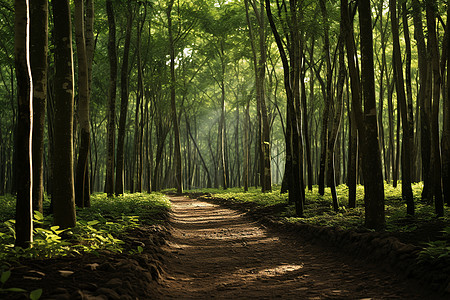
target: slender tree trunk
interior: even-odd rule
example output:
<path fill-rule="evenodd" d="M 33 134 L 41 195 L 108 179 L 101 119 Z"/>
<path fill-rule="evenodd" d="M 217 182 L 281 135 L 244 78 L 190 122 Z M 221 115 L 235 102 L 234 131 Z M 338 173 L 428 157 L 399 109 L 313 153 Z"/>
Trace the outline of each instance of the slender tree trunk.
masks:
<path fill-rule="evenodd" d="M 438 43 L 436 33 L 435 10 L 434 12 L 436 1 L 428 1 L 426 7 L 426 12 L 429 44 L 431 51 L 431 62 L 433 78 L 431 126 L 431 155 L 430 172 L 429 176 L 433 178 L 433 190 L 436 214 L 441 218 L 444 214 L 444 210 L 442 192 L 442 183 L 440 145 L 439 138 L 439 109 L 441 77 L 440 74 L 439 58 Z"/>
<path fill-rule="evenodd" d="M 444 110 L 443 131 L 441 140 L 442 156 L 442 182 L 448 184 L 443 184 L 443 189 L 444 199 L 447 205 L 450 206 L 450 147 L 450 39 L 447 39 L 447 94 L 444 100 Z M 450 4 L 447 7 L 447 17 L 450 12 Z M 449 32 L 450 28 L 448 21 L 446 31 Z"/>
<path fill-rule="evenodd" d="M 396 70 L 395 75 L 396 80 L 397 100 L 399 103 L 403 131 L 402 158 L 402 198 L 407 202 L 407 215 L 414 216 L 414 204 L 411 183 L 411 157 L 412 159 L 411 151 L 413 146 L 410 128 L 410 123 L 404 86 L 404 84 L 401 55 L 396 7 L 398 1 L 390 0 L 389 3 L 391 18 L 391 27 L 393 38 L 394 66 Z"/>
<path fill-rule="evenodd" d="M 329 36 L 328 29 L 329 25 L 326 25 L 324 35 L 324 46 L 326 66 L 326 94 L 324 100 L 324 107 L 322 121 L 321 149 L 320 163 L 319 178 L 319 194 L 324 196 L 325 186 L 325 174 L 327 162 L 327 157 L 331 154 L 327 154 L 328 146 L 328 124 L 330 107 L 332 104 L 332 70 L 330 54 Z M 327 13 L 325 0 L 320 0 L 319 2 L 322 13 L 322 17 L 324 24 L 328 24 L 328 17 Z"/>
<path fill-rule="evenodd" d="M 85 198 L 89 197 L 89 193 L 85 193 L 85 186 L 89 181 L 88 162 L 90 147 L 90 136 L 89 113 L 89 80 L 86 50 L 85 34 L 84 11 L 84 0 L 75 0 L 75 27 L 77 51 L 78 63 L 78 86 L 79 90 L 78 111 L 78 117 L 80 125 L 81 137 L 76 173 L 75 190 L 75 200 L 78 207 L 85 207 Z"/>
<path fill-rule="evenodd" d="M 431 190 L 432 179 L 429 175 L 430 166 L 431 144 L 430 130 L 431 126 L 430 123 L 429 90 L 428 86 L 429 84 L 428 76 L 429 72 L 427 57 L 427 52 L 423 30 L 422 17 L 422 6 L 419 0 L 412 0 L 412 7 L 414 26 L 414 35 L 417 42 L 419 75 L 419 89 L 417 102 L 420 107 L 420 123 L 421 149 L 422 173 L 424 184 L 422 195 L 423 200 L 428 198 L 428 191 Z"/>
<path fill-rule="evenodd" d="M 121 101 L 118 132 L 117 153 L 116 175 L 115 188 L 115 195 L 117 196 L 124 193 L 124 149 L 125 131 L 127 114 L 128 106 L 128 98 L 129 94 L 128 87 L 128 67 L 130 44 L 131 38 L 132 24 L 132 20 L 131 1 L 129 0 L 127 3 L 127 21 L 123 56 L 122 60 L 121 75 L 120 90 L 121 88 Z"/>
<path fill-rule="evenodd" d="M 295 204 L 296 213 L 299 217 L 303 215 L 304 201 L 304 189 L 301 176 L 302 169 L 300 163 L 302 145 L 301 134 L 299 127 L 302 121 L 297 119 L 299 114 L 296 111 L 294 95 L 300 93 L 294 89 L 299 88 L 299 84 L 294 81 L 297 79 L 299 80 L 301 58 L 299 54 L 300 44 L 300 39 L 298 29 L 298 4 L 296 0 L 290 0 L 289 5 L 290 22 L 292 25 L 291 29 L 292 39 L 292 46 L 291 68 L 283 44 L 277 28 L 274 22 L 269 0 L 265 0 L 267 16 L 280 54 L 283 66 L 285 87 L 287 98 L 287 125 L 291 131 L 289 137 L 286 133 L 286 149 L 290 148 L 292 157 L 288 157 L 288 153 L 286 151 L 286 161 L 291 160 L 290 168 L 288 176 L 289 187 L 289 201 Z M 291 70 L 294 75 L 292 79 L 294 82 L 291 83 Z"/>
<path fill-rule="evenodd" d="M 47 93 L 47 59 L 48 37 L 48 0 L 35 0 L 30 2 L 30 53 L 31 67 L 33 82 L 33 135 L 32 141 L 33 181 L 33 210 L 43 213 L 44 170 L 43 156 L 44 152 L 44 140 L 45 116 Z"/>
<path fill-rule="evenodd" d="M 302 112 L 303 114 L 302 120 L 303 122 L 302 127 L 303 125 L 303 137 L 305 145 L 306 156 L 305 159 L 307 167 L 306 166 L 307 176 L 307 182 L 308 190 L 312 192 L 312 178 L 313 174 L 312 173 L 311 150 L 309 130 L 308 123 L 308 117 L 307 102 L 305 82 L 305 70 L 302 70 L 300 81 L 301 87 Z M 313 93 L 313 89 L 309 92 Z"/>
<path fill-rule="evenodd" d="M 54 23 L 55 29 L 54 33 L 55 39 L 55 64 L 56 68 L 55 81 L 55 102 L 54 131 L 53 184 L 52 200 L 53 200 L 54 223 L 62 228 L 73 227 L 76 225 L 73 161 L 73 112 L 74 98 L 73 75 L 72 27 L 69 1 L 65 0 L 52 2 Z"/>
<path fill-rule="evenodd" d="M 403 28 L 405 44 L 406 56 L 405 67 L 405 78 L 407 106 L 408 125 L 409 137 L 411 146 L 409 150 L 411 159 L 409 160 L 410 166 L 410 172 L 411 182 L 414 182 L 415 167 L 414 160 L 416 150 L 414 146 L 414 127 L 413 104 L 412 92 L 411 71 L 411 62 L 412 58 L 411 49 L 411 43 L 409 30 L 408 19 L 408 12 L 406 2 L 403 2 L 402 7 L 402 16 Z"/>
<path fill-rule="evenodd" d="M 31 150 L 32 144 L 33 108 L 33 93 L 32 76 L 30 66 L 29 53 L 30 19 L 29 10 L 30 6 L 28 0 L 16 0 L 14 5 L 15 11 L 15 66 L 18 90 L 18 121 L 17 125 L 15 149 L 16 157 L 16 172 L 21 176 L 16 176 L 18 191 L 17 189 L 16 208 L 16 224 L 15 222 L 16 235 L 15 246 L 25 247 L 30 247 L 33 240 L 32 201 L 32 187 L 33 183 Z"/>
<path fill-rule="evenodd" d="M 245 111 L 244 128 L 244 147 L 243 145 L 244 152 L 243 157 L 244 155 L 244 179 L 243 177 L 244 183 L 244 191 L 248 191 L 249 181 L 249 150 L 250 146 L 249 139 L 249 109 L 250 101 L 248 101 L 246 107 Z"/>
<path fill-rule="evenodd" d="M 342 117 L 343 103 L 343 93 L 346 75 L 346 71 L 344 55 L 344 41 L 341 37 L 338 47 L 339 55 L 339 72 L 337 86 L 337 93 L 335 109 L 336 109 L 336 113 L 334 117 L 334 125 L 333 123 L 331 134 L 329 135 L 328 148 L 329 157 L 328 158 L 328 184 L 331 189 L 332 198 L 333 202 L 333 208 L 336 213 L 339 209 L 339 206 L 336 189 L 335 166 L 335 161 L 334 156 L 337 138 L 339 133 L 340 125 Z M 341 32 L 340 36 L 343 37 L 345 28 L 342 21 L 340 27 Z"/>
<path fill-rule="evenodd" d="M 172 122 L 174 130 L 175 145 L 174 149 L 175 153 L 175 172 L 177 192 L 181 194 L 183 190 L 182 181 L 182 171 L 181 152 L 180 137 L 178 120 L 176 106 L 175 83 L 176 85 L 175 68 L 175 56 L 174 43 L 172 23 L 172 9 L 174 0 L 169 0 L 167 11 L 168 23 L 169 44 L 170 66 L 170 71 L 171 75 L 170 88 L 171 110 Z"/>
<path fill-rule="evenodd" d="M 359 166 L 358 162 L 359 152 L 358 142 L 358 137 L 365 137 L 360 131 L 364 131 L 361 105 L 361 90 L 358 64 L 356 61 L 356 54 L 355 43 L 353 33 L 353 29 L 351 25 L 347 0 L 341 0 L 341 23 L 343 23 L 344 31 L 344 36 L 347 52 L 347 57 L 352 95 L 352 99 L 350 117 L 350 126 L 351 130 L 349 146 L 349 169 L 348 173 L 349 197 L 349 207 L 354 208 L 356 205 L 356 188 Z"/>
<path fill-rule="evenodd" d="M 105 190 L 109 198 L 114 195 L 114 175 L 115 157 L 114 159 L 115 151 L 115 107 L 116 95 L 117 73 L 116 35 L 116 28 L 113 4 L 112 0 L 106 0 L 106 7 L 108 22 L 109 33 L 108 42 L 108 53 L 110 69 L 110 73 L 108 95 L 107 124 L 107 150 L 106 167 Z"/>
<path fill-rule="evenodd" d="M 372 26 L 370 0 L 361 0 L 358 7 L 359 14 L 360 32 L 362 77 L 361 79 L 364 103 L 364 119 L 363 144 L 363 164 L 365 195 L 365 225 L 370 228 L 377 229 L 382 229 L 385 225 L 384 196 L 384 188 L 382 172 L 380 149 L 378 143 L 378 127 L 376 113 L 375 88 L 374 77 L 373 49 Z"/>

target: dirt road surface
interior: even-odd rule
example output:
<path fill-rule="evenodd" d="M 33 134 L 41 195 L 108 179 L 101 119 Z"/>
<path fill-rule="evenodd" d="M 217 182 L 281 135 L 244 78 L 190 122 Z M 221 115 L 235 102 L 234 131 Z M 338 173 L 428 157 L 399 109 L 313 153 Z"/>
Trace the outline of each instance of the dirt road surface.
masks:
<path fill-rule="evenodd" d="M 162 299 L 348 299 L 444 299 L 414 282 L 383 270 L 378 266 L 356 259 L 334 248 L 311 244 L 300 237 L 265 228 L 239 212 L 201 201 L 178 196 L 171 198 L 173 208 L 172 221 L 173 230 L 166 247 L 172 254 L 165 263 L 167 273 L 161 285 L 160 295 Z"/>

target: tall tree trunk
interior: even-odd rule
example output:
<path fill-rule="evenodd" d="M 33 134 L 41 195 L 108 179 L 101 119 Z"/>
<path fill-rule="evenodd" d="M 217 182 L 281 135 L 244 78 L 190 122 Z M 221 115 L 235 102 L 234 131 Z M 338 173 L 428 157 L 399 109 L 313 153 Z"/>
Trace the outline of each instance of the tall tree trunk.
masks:
<path fill-rule="evenodd" d="M 411 157 L 412 159 L 411 151 L 413 146 L 410 128 L 410 123 L 404 86 L 404 80 L 403 75 L 401 54 L 396 7 L 398 1 L 390 0 L 389 3 L 391 18 L 391 28 L 393 37 L 394 67 L 396 70 L 395 75 L 396 81 L 397 101 L 399 102 L 400 112 L 402 123 L 403 134 L 402 155 L 402 198 L 407 202 L 407 214 L 412 216 L 414 213 L 414 204 L 411 183 Z"/>
<path fill-rule="evenodd" d="M 48 37 L 48 0 L 35 0 L 30 2 L 30 53 L 31 67 L 33 82 L 33 135 L 32 141 L 33 181 L 33 210 L 43 213 L 44 170 L 43 156 L 44 152 L 44 140 L 45 116 L 47 93 L 47 59 Z"/>
<path fill-rule="evenodd" d="M 428 79 L 429 70 L 427 58 L 427 52 L 423 30 L 422 17 L 422 7 L 419 0 L 412 0 L 414 28 L 414 35 L 417 42 L 419 75 L 419 89 L 417 102 L 420 107 L 420 122 L 421 150 L 422 170 L 422 174 L 424 185 L 422 196 L 423 200 L 428 198 L 428 191 L 431 190 L 432 178 L 429 176 L 431 148 L 430 116 L 429 97 Z"/>
<path fill-rule="evenodd" d="M 16 224 L 15 222 L 16 236 L 15 245 L 22 247 L 30 247 L 33 240 L 32 201 L 32 159 L 31 155 L 32 139 L 33 113 L 33 93 L 32 76 L 30 67 L 29 52 L 29 39 L 30 29 L 29 2 L 26 0 L 16 0 L 14 5 L 15 9 L 15 66 L 18 90 L 18 121 L 17 125 L 15 149 L 16 157 L 16 172 L 21 176 L 16 176 L 18 191 L 17 189 L 16 208 Z"/>
<path fill-rule="evenodd" d="M 85 13 L 85 36 L 86 52 L 88 79 L 88 88 L 89 100 L 91 95 L 92 87 L 92 69 L 94 53 L 95 48 L 94 31 L 94 0 L 86 0 Z M 86 207 L 90 207 L 90 194 L 92 193 L 92 189 L 90 177 L 89 170 L 87 170 L 85 176 L 85 182 L 84 203 Z M 92 166 L 91 157 L 91 151 L 89 151 L 89 160 Z"/>
<path fill-rule="evenodd" d="M 361 140 L 363 143 L 363 164 L 365 195 L 365 225 L 370 228 L 377 229 L 382 229 L 385 225 L 384 196 L 384 188 L 382 172 L 380 149 L 378 143 L 378 127 L 376 113 L 375 88 L 374 77 L 373 49 L 372 26 L 370 0 L 361 0 L 358 6 L 360 27 L 361 58 L 362 74 L 361 81 L 364 99 L 364 125 L 364 130 L 359 132 L 363 133 Z"/>
<path fill-rule="evenodd" d="M 89 79 L 86 49 L 85 33 L 84 10 L 84 0 L 75 0 L 75 27 L 77 51 L 78 63 L 78 94 L 79 98 L 78 103 L 78 117 L 80 125 L 81 137 L 76 173 L 75 188 L 75 200 L 78 207 L 85 207 L 85 198 L 89 197 L 89 192 L 85 193 L 86 191 L 85 185 L 89 183 L 88 162 L 90 147 L 90 135 L 89 112 Z"/>
<path fill-rule="evenodd" d="M 124 145 L 126 121 L 127 116 L 128 104 L 128 98 L 129 94 L 128 89 L 128 66 L 130 45 L 131 37 L 132 25 L 132 21 L 131 0 L 127 0 L 127 21 L 123 56 L 122 60 L 120 88 L 121 90 L 121 101 L 118 132 L 117 153 L 116 173 L 115 190 L 115 195 L 117 196 L 124 193 Z"/>
<path fill-rule="evenodd" d="M 115 151 L 115 107 L 116 95 L 117 73 L 116 35 L 116 28 L 113 4 L 111 0 L 106 0 L 106 7 L 108 22 L 109 33 L 108 42 L 108 53 L 110 69 L 110 73 L 108 93 L 107 123 L 107 149 L 106 168 L 105 191 L 110 198 L 114 195 L 114 173 L 115 157 L 114 159 Z"/>
<path fill-rule="evenodd" d="M 328 124 L 330 107 L 333 101 L 332 90 L 332 70 L 330 54 L 329 35 L 329 26 L 325 25 L 324 38 L 324 46 L 326 66 L 326 94 L 324 100 L 324 106 L 322 120 L 321 150 L 320 162 L 319 179 L 319 194 L 324 196 L 325 186 L 325 175 L 327 162 L 327 158 L 331 154 L 327 154 L 328 148 Z M 328 18 L 325 0 L 320 0 L 319 2 L 322 13 L 322 17 L 323 23 L 328 25 Z"/>
<path fill-rule="evenodd" d="M 433 190 L 436 214 L 441 218 L 444 214 L 444 210 L 442 192 L 441 156 L 440 153 L 439 130 L 439 108 L 441 81 L 439 59 L 438 43 L 436 34 L 435 9 L 436 1 L 428 1 L 426 7 L 426 13 L 428 33 L 428 40 L 431 53 L 431 62 L 433 78 L 432 101 L 431 128 L 431 159 L 429 176 L 433 178 Z"/>
<path fill-rule="evenodd" d="M 344 40 L 341 38 L 338 45 L 339 57 L 339 72 L 337 84 L 337 92 L 335 109 L 336 111 L 334 118 L 334 122 L 332 126 L 332 130 L 329 136 L 328 147 L 328 184 L 331 190 L 333 204 L 333 208 L 336 213 L 339 209 L 339 206 L 336 189 L 335 166 L 335 161 L 334 156 L 337 138 L 339 133 L 340 125 L 342 117 L 343 103 L 343 93 L 346 75 L 346 71 L 344 55 Z M 340 36 L 343 37 L 345 29 L 341 21 L 340 30 Z"/>
<path fill-rule="evenodd" d="M 52 195 L 54 218 L 54 223 L 62 228 L 74 227 L 76 223 L 73 166 L 73 119 L 74 93 L 73 79 L 74 75 L 73 70 L 72 33 L 70 6 L 68 0 L 52 1 L 53 10 L 55 45 L 55 64 L 56 68 L 55 81 L 54 145 L 53 168 L 53 191 Z"/>
<path fill-rule="evenodd" d="M 443 130 L 441 142 L 442 154 L 442 180 L 445 184 L 443 184 L 443 189 L 444 199 L 447 205 L 450 206 L 450 184 L 448 184 L 450 182 L 450 39 L 447 39 L 447 94 L 444 100 L 444 111 Z M 450 4 L 446 7 L 448 8 L 447 15 L 448 16 L 450 12 Z M 447 21 L 447 26 L 446 31 L 449 32 L 450 26 Z"/>
<path fill-rule="evenodd" d="M 302 144 L 300 128 L 301 128 L 301 120 L 297 120 L 299 115 L 296 110 L 295 103 L 295 94 L 299 95 L 299 91 L 295 90 L 299 88 L 299 82 L 295 83 L 296 79 L 299 80 L 301 62 L 301 58 L 299 54 L 300 44 L 298 17 L 298 4 L 296 0 L 289 1 L 289 9 L 291 28 L 292 39 L 291 43 L 292 57 L 290 57 L 291 66 L 290 66 L 282 40 L 274 21 L 270 5 L 270 0 L 265 0 L 267 16 L 281 57 L 284 73 L 284 80 L 287 99 L 287 125 L 291 131 L 289 137 L 286 133 L 286 149 L 290 148 L 292 158 L 288 156 L 288 152 L 286 152 L 286 161 L 291 160 L 288 177 L 289 201 L 295 204 L 296 213 L 299 217 L 303 215 L 304 201 L 304 189 L 302 179 L 301 157 Z M 293 75 L 291 83 L 291 71 Z"/>
<path fill-rule="evenodd" d="M 407 107 L 408 125 L 409 136 L 411 148 L 409 149 L 410 153 L 410 172 L 411 182 L 414 182 L 415 167 L 414 160 L 416 150 L 414 146 L 414 127 L 413 104 L 412 94 L 411 71 L 411 62 L 412 58 L 411 49 L 411 43 L 408 22 L 408 12 L 406 2 L 403 2 L 402 7 L 402 16 L 403 28 L 405 44 L 406 55 L 405 68 L 405 78 Z"/>
<path fill-rule="evenodd" d="M 306 169 L 307 177 L 307 181 L 308 191 L 312 191 L 313 180 L 311 156 L 311 150 L 308 120 L 307 97 L 306 93 L 305 78 L 305 74 L 306 72 L 303 67 L 300 80 L 301 88 L 302 111 L 303 115 L 302 119 L 303 133 L 303 139 L 304 139 L 306 155 L 305 160 L 307 166 Z M 312 88 L 309 93 L 315 93 Z M 310 77 L 310 81 L 314 81 L 311 79 Z"/>
<path fill-rule="evenodd" d="M 361 104 L 361 90 L 358 64 L 356 61 L 356 52 L 353 32 L 353 28 L 350 21 L 348 4 L 347 0 L 341 0 L 341 23 L 343 23 L 345 45 L 347 50 L 347 57 L 352 95 L 352 100 L 351 107 L 349 107 L 350 113 L 350 127 L 349 158 L 348 182 L 349 190 L 349 207 L 354 208 L 356 205 L 356 188 L 359 166 L 358 161 L 359 151 L 358 138 L 365 136 L 359 131 L 364 131 L 362 124 L 363 122 Z"/>
<path fill-rule="evenodd" d="M 252 48 L 254 69 L 255 73 L 255 80 L 257 107 L 257 111 L 259 127 L 259 148 L 260 170 L 260 178 L 262 190 L 264 192 L 271 191 L 271 171 L 270 128 L 268 119 L 266 102 L 265 97 L 265 72 L 266 68 L 267 54 L 265 27 L 265 16 L 263 2 L 260 3 L 260 8 L 259 10 L 256 1 L 251 2 L 258 24 L 258 36 L 254 37 L 252 23 L 249 16 L 248 0 L 245 1 L 247 21 L 249 29 L 249 35 Z M 254 42 L 258 38 L 259 43 L 257 48 Z"/>
<path fill-rule="evenodd" d="M 170 87 L 171 111 L 172 121 L 174 132 L 175 143 L 174 147 L 175 161 L 175 172 L 177 193 L 182 193 L 183 190 L 181 153 L 180 136 L 178 119 L 177 115 L 175 87 L 176 87 L 175 66 L 175 54 L 173 33 L 172 22 L 172 11 L 174 0 L 169 0 L 167 11 L 168 25 L 169 44 L 170 66 L 170 72 L 171 76 Z"/>
<path fill-rule="evenodd" d="M 249 138 L 249 109 L 250 101 L 248 101 L 246 107 L 245 111 L 244 128 L 244 143 L 243 147 L 244 151 L 243 157 L 244 155 L 244 172 L 243 176 L 244 186 L 244 191 L 248 191 L 249 181 L 249 151 L 250 147 Z"/>

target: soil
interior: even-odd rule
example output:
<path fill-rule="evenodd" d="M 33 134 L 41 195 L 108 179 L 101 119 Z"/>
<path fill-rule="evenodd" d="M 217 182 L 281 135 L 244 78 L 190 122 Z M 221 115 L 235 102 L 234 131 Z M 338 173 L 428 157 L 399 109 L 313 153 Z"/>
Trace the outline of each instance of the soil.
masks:
<path fill-rule="evenodd" d="M 352 258 L 352 254 L 321 243 L 314 243 L 296 234 L 261 225 L 241 212 L 211 203 L 181 196 L 171 196 L 172 210 L 168 226 L 142 226 L 123 237 L 127 246 L 123 254 L 101 252 L 98 256 L 90 255 L 41 261 L 23 261 L 11 267 L 12 275 L 3 288 L 17 287 L 31 290 L 43 288 L 42 299 L 270 299 L 276 298 L 289 299 L 449 299 L 418 282 L 386 269 L 383 265 Z M 0 299 L 26 299 L 28 294 L 20 293 L 0 293 Z M 129 253 L 138 246 L 144 249 L 142 253 Z"/>
<path fill-rule="evenodd" d="M 362 260 L 357 260 L 335 248 L 309 242 L 296 235 L 264 227 L 240 212 L 210 203 L 181 197 L 172 197 L 172 232 L 165 249 L 174 255 L 166 261 L 165 269 L 169 275 L 161 282 L 160 297 L 178 299 L 203 299 L 207 298 L 230 299 L 244 298 L 265 299 L 281 298 L 286 299 L 442 299 L 446 297 L 421 286 L 419 282 L 404 278 L 398 274 L 386 271 L 378 265 Z"/>

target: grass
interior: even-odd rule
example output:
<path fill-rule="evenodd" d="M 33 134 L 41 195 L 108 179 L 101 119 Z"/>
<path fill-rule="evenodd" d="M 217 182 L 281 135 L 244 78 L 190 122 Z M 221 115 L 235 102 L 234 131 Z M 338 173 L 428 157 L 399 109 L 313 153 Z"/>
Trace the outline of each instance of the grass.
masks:
<path fill-rule="evenodd" d="M 193 190 L 187 192 L 201 193 L 199 192 L 210 193 L 215 197 L 225 199 L 231 203 L 251 206 L 257 209 L 269 209 L 273 207 L 285 206 L 284 210 L 276 210 L 275 215 L 283 219 L 288 222 L 301 222 L 315 225 L 328 226 L 336 226 L 346 228 L 364 227 L 364 187 L 360 185 L 357 186 L 356 208 L 348 209 L 348 187 L 344 185 L 337 186 L 337 193 L 340 207 L 338 212 L 334 212 L 332 208 L 332 203 L 330 190 L 326 187 L 324 196 L 318 195 L 318 187 L 314 186 L 312 191 L 305 190 L 306 204 L 304 210 L 304 217 L 299 217 L 295 216 L 295 212 L 294 205 L 288 203 L 287 194 L 280 194 L 280 186 L 274 186 L 272 192 L 264 193 L 254 187 L 250 188 L 248 192 L 244 192 L 242 188 L 231 188 L 226 190 L 218 189 L 211 189 Z M 406 214 L 406 204 L 402 201 L 401 192 L 401 183 L 395 188 L 390 184 L 385 184 L 386 231 L 414 231 L 414 226 L 403 226 L 404 220 L 411 220 Z M 412 220 L 417 223 L 425 223 L 436 219 L 433 207 L 421 201 L 422 183 L 415 183 L 413 186 L 413 195 L 415 200 L 416 210 L 416 214 Z M 445 206 L 445 213 L 446 217 L 441 220 L 445 222 L 450 222 L 450 208 Z"/>
<path fill-rule="evenodd" d="M 89 252 L 95 254 L 102 250 L 121 253 L 124 249 L 124 244 L 120 237 L 128 230 L 144 224 L 154 224 L 163 222 L 166 218 L 167 213 L 170 208 L 170 201 L 162 194 L 145 194 L 135 193 L 109 199 L 105 194 L 95 194 L 91 196 L 91 207 L 77 210 L 77 227 L 62 230 L 57 226 L 53 226 L 53 220 L 52 215 L 44 216 L 36 211 L 34 217 L 34 240 L 31 248 L 25 249 L 14 247 L 15 230 L 14 225 L 14 219 L 7 219 L 14 215 L 15 199 L 11 196 L 0 197 L 1 212 L 0 227 L 0 261 L 4 264 L 21 259 L 42 259 L 63 256 L 71 256 Z M 50 201 L 46 198 L 44 203 L 45 211 L 49 209 Z"/>
<path fill-rule="evenodd" d="M 356 208 L 348 208 L 348 186 L 341 185 L 336 188 L 339 201 L 339 212 L 333 211 L 330 189 L 326 188 L 324 196 L 318 195 L 318 187 L 314 186 L 312 191 L 305 190 L 306 203 L 303 217 L 296 217 L 294 205 L 288 203 L 287 194 L 280 194 L 280 186 L 274 186 L 272 192 L 262 193 L 259 189 L 251 188 L 246 192 L 238 188 L 231 188 L 226 190 L 212 189 L 194 190 L 189 192 L 209 193 L 214 197 L 221 198 L 232 204 L 249 208 L 254 211 L 260 211 L 264 214 L 269 214 L 283 221 L 291 223 L 304 223 L 313 225 L 335 227 L 354 230 L 369 231 L 364 226 L 364 189 L 362 185 L 357 186 Z M 401 183 L 395 188 L 390 184 L 385 184 L 385 208 L 386 224 L 385 231 L 397 237 L 405 243 L 410 243 L 424 247 L 418 258 L 423 261 L 432 261 L 443 258 L 450 258 L 450 207 L 445 207 L 445 217 L 437 218 L 433 206 L 423 202 L 421 198 L 423 183 L 416 183 L 412 186 L 415 205 L 415 216 L 406 216 L 406 205 L 401 196 Z"/>

